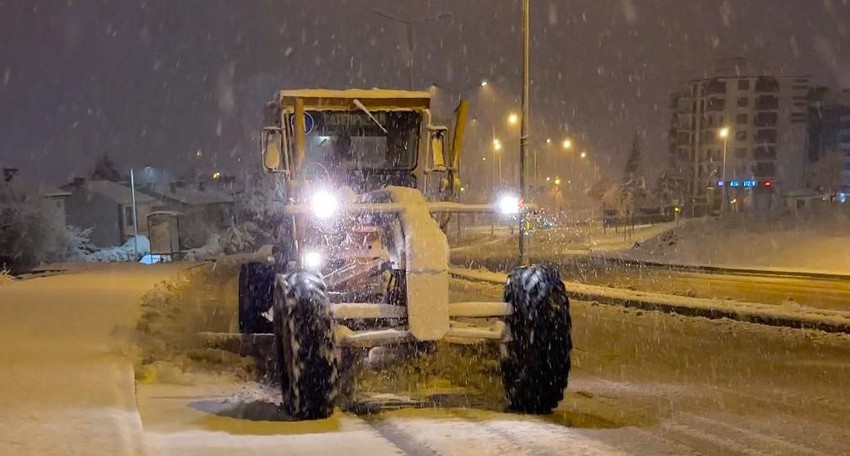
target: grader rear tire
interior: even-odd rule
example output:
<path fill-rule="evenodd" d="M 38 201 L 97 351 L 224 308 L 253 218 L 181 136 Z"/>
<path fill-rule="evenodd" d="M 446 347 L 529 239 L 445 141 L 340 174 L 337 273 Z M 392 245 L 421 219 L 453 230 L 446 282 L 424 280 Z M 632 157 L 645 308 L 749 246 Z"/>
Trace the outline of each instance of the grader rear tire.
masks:
<path fill-rule="evenodd" d="M 523 413 L 538 414 L 549 414 L 562 398 L 567 385 L 571 362 L 571 322 L 568 297 L 559 273 L 551 268 L 533 265 L 516 269 L 508 277 L 504 293 L 505 301 L 512 305 L 513 313 L 505 320 L 510 339 L 502 348 L 501 367 L 506 394 L 510 409 Z"/>
<path fill-rule="evenodd" d="M 333 412 L 339 384 L 339 353 L 335 345 L 332 315 L 325 285 L 321 277 L 312 272 L 300 271 L 285 276 L 277 275 L 274 298 L 274 329 L 277 352 L 281 365 L 282 408 L 293 418 L 307 420 L 328 418 Z"/>

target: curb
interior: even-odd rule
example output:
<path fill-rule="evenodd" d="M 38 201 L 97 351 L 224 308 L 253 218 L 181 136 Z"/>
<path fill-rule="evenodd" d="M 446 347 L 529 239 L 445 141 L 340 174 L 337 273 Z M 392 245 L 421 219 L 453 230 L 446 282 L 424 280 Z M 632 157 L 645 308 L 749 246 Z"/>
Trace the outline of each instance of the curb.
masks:
<path fill-rule="evenodd" d="M 850 334 L 850 312 L 804 308 L 793 308 L 777 305 L 736 301 L 676 296 L 589 285 L 564 281 L 569 297 L 573 299 L 585 301 L 594 301 L 604 304 L 714 319 L 728 318 L 734 320 L 771 326 L 801 329 L 814 329 L 826 332 Z M 451 268 L 450 276 L 461 279 L 503 285 L 506 280 L 507 274 L 487 271 Z"/>
<path fill-rule="evenodd" d="M 590 259 L 597 259 L 607 263 L 612 263 L 627 266 L 643 267 L 681 272 L 711 274 L 719 274 L 757 277 L 802 279 L 828 281 L 850 281 L 850 274 L 787 270 L 778 268 L 764 269 L 722 266 L 679 264 L 635 260 L 627 257 L 607 256 L 600 255 Z"/>

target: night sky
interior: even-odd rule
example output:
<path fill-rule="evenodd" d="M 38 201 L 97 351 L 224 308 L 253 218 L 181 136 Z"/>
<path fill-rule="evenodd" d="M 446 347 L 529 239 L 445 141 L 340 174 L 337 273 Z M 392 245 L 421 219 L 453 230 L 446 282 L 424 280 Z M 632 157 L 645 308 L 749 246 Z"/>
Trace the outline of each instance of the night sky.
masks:
<path fill-rule="evenodd" d="M 150 0 L 146 1 L 66 0 L 0 0 L 0 166 L 20 167 L 23 174 L 62 183 L 74 175 L 87 175 L 96 157 L 108 152 L 121 166 L 165 166 L 179 171 L 191 168 L 237 171 L 259 168 L 255 138 L 264 103 L 280 88 L 313 87 L 407 87 L 405 27 L 372 13 L 377 10 L 409 19 L 447 12 L 453 16 L 416 26 L 416 88 L 439 85 L 437 113 L 446 118 L 459 90 L 473 87 L 483 78 L 491 82 L 485 89 L 469 89 L 475 121 L 470 131 L 469 163 L 480 165 L 494 127 L 507 146 L 506 159 L 518 149 L 518 138 L 503 122 L 508 111 L 519 109 L 520 77 L 520 0 L 294 0 L 280 1 Z M 781 72 L 812 75 L 819 84 L 850 88 L 850 0 L 532 0 L 532 131 L 534 146 L 542 149 L 545 138 L 576 137 L 577 150 L 586 150 L 608 175 L 619 175 L 634 132 L 639 131 L 648 160 L 666 157 L 665 132 L 669 123 L 668 95 L 678 82 L 703 75 L 714 58 L 744 56 L 777 67 Z M 659 168 L 657 162 L 646 165 L 648 175 Z"/>

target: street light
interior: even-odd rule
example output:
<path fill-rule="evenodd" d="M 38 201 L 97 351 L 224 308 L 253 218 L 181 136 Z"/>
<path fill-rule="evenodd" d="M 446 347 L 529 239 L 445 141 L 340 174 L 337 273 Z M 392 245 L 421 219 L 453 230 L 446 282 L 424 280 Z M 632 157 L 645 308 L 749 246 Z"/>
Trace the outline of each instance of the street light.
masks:
<path fill-rule="evenodd" d="M 487 87 L 489 83 L 485 80 L 483 80 L 478 83 L 461 89 L 457 89 L 441 84 L 434 82 L 431 86 L 431 90 L 436 90 L 438 89 L 456 93 L 458 95 L 462 95 L 470 91 L 475 89 Z"/>
<path fill-rule="evenodd" d="M 570 149 L 572 146 L 572 141 L 569 139 L 564 139 L 562 143 L 562 148 L 566 150 Z"/>
<path fill-rule="evenodd" d="M 588 152 L 585 151 L 581 152 L 580 156 L 581 158 L 585 158 L 587 157 L 587 153 Z"/>
<path fill-rule="evenodd" d="M 519 116 L 515 113 L 510 113 L 508 117 L 508 124 L 513 126 L 514 125 L 518 124 L 519 120 Z"/>
<path fill-rule="evenodd" d="M 728 199 L 726 182 L 727 178 L 726 171 L 728 138 L 731 130 L 727 127 L 722 127 L 718 132 L 718 137 L 723 140 L 723 151 L 722 174 L 721 178 L 723 183 L 721 207 L 721 212 L 725 212 L 727 205 L 727 199 Z"/>
<path fill-rule="evenodd" d="M 405 20 L 389 14 L 378 11 L 373 11 L 373 13 L 380 16 L 400 23 L 406 26 L 407 30 L 408 48 L 408 64 L 409 88 L 413 90 L 413 71 L 414 55 L 415 51 L 414 46 L 414 29 L 416 25 L 426 22 L 440 19 L 452 16 L 452 13 L 443 13 L 427 17 L 414 20 Z"/>
<path fill-rule="evenodd" d="M 502 144 L 500 140 L 494 137 L 493 141 L 493 145 L 494 157 L 497 160 L 493 162 L 498 168 L 499 183 L 501 186 L 502 180 L 502 169 L 501 154 L 500 152 L 502 148 Z"/>

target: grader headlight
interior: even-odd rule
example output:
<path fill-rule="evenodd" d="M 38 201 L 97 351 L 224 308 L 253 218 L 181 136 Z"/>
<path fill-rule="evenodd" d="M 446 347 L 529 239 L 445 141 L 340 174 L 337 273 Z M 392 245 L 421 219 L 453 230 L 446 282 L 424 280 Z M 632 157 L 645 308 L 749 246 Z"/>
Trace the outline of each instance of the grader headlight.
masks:
<path fill-rule="evenodd" d="M 308 251 L 302 254 L 302 267 L 309 270 L 313 270 L 318 271 L 322 266 L 324 259 L 321 253 L 316 251 Z"/>
<path fill-rule="evenodd" d="M 332 217 L 337 213 L 339 206 L 339 202 L 336 196 L 325 190 L 320 190 L 313 194 L 310 200 L 310 207 L 313 214 L 320 219 L 327 219 Z"/>
<path fill-rule="evenodd" d="M 498 207 L 500 212 L 504 215 L 514 215 L 519 214 L 520 210 L 520 199 L 513 195 L 502 195 L 498 201 Z"/>

